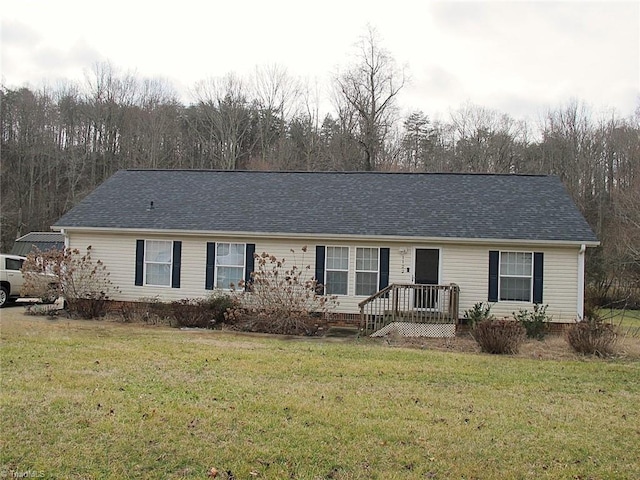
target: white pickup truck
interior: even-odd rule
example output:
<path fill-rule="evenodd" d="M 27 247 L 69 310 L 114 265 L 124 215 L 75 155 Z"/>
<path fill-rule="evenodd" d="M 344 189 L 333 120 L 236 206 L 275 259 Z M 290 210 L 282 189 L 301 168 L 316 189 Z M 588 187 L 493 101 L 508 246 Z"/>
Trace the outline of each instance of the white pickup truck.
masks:
<path fill-rule="evenodd" d="M 25 257 L 5 254 L 0 254 L 0 308 L 4 307 L 8 303 L 20 297 L 22 288 L 24 284 L 24 279 L 21 271 L 22 265 L 26 259 Z"/>

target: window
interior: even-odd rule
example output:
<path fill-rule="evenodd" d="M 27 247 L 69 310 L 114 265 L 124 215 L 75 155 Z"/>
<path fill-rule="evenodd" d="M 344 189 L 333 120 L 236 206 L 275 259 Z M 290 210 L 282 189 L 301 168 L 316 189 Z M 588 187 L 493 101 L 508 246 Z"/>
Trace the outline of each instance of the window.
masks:
<path fill-rule="evenodd" d="M 135 250 L 135 275 L 134 285 L 139 286 L 167 286 L 173 288 L 180 288 L 181 261 L 182 251 L 182 242 L 177 240 L 173 241 L 151 240 L 137 239 Z"/>
<path fill-rule="evenodd" d="M 358 296 L 370 295 L 388 286 L 389 282 L 389 263 L 390 251 L 389 247 L 377 248 L 356 248 L 356 261 L 350 265 L 350 247 L 329 247 L 322 245 L 316 245 L 315 266 L 315 279 L 322 283 L 321 288 L 317 289 L 318 294 L 349 295 L 348 280 L 355 273 L 356 288 L 350 292 Z M 350 271 L 350 267 L 355 266 L 355 272 L 353 267 Z M 497 284 L 497 272 L 496 274 L 496 286 Z"/>
<path fill-rule="evenodd" d="M 21 270 L 24 260 L 20 259 L 8 258 L 6 258 L 6 269 L 8 270 L 17 271 Z"/>
<path fill-rule="evenodd" d="M 349 247 L 326 247 L 325 286 L 325 293 L 332 295 L 347 295 L 348 291 Z"/>
<path fill-rule="evenodd" d="M 533 257 L 532 253 L 524 252 L 500 252 L 500 257 L 499 290 L 500 294 L 499 299 L 502 301 L 523 301 L 527 302 L 531 301 L 533 273 Z"/>
<path fill-rule="evenodd" d="M 172 260 L 172 252 L 173 242 L 169 241 L 146 240 L 145 244 L 144 255 L 145 281 L 145 285 L 158 286 L 171 286 Z"/>
<path fill-rule="evenodd" d="M 379 252 L 378 248 L 356 248 L 356 268 L 355 295 L 369 296 L 373 294 L 378 290 L 379 280 L 378 276 L 379 272 Z"/>
<path fill-rule="evenodd" d="M 222 289 L 237 289 L 244 280 L 245 262 L 245 244 L 235 243 L 216 243 L 216 287 Z"/>

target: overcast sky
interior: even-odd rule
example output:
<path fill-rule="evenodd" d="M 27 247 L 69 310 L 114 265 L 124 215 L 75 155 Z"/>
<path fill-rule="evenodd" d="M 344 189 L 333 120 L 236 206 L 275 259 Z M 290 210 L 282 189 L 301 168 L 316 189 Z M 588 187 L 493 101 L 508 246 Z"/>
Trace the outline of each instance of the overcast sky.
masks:
<path fill-rule="evenodd" d="M 579 2 L 350 0 L 307 2 L 302 0 L 178 1 L 109 0 L 103 3 L 80 0 L 1 0 L 2 83 L 7 87 L 53 85 L 59 78 L 81 81 L 97 62 L 108 61 L 121 71 L 132 71 L 139 77 L 165 77 L 188 103 L 187 92 L 197 81 L 233 72 L 248 76 L 257 66 L 277 64 L 286 67 L 289 73 L 319 85 L 321 96 L 333 73 L 353 62 L 354 45 L 369 25 L 377 29 L 383 45 L 401 66 L 406 66 L 412 82 L 401 92 L 401 105 L 406 109 L 418 109 L 437 119 L 468 102 L 519 117 L 539 118 L 547 109 L 561 107 L 573 99 L 585 102 L 595 113 L 616 111 L 619 116 L 630 116 L 640 104 L 640 1 Z"/>

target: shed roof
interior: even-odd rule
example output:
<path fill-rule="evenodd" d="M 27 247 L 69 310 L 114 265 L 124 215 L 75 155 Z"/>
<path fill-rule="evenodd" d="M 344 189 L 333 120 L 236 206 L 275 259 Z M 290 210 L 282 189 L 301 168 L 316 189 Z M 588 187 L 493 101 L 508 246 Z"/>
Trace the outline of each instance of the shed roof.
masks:
<path fill-rule="evenodd" d="M 35 247 L 42 252 L 53 249 L 60 250 L 64 249 L 64 236 L 58 232 L 31 232 L 16 239 L 10 254 L 24 256 L 29 254 Z"/>
<path fill-rule="evenodd" d="M 456 174 L 357 172 L 279 172 L 192 170 L 120 170 L 55 223 L 54 228 L 88 228 L 170 230 L 214 232 L 246 232 L 292 234 L 414 237 L 576 242 L 597 242 L 597 238 L 557 177 L 542 175 Z"/>

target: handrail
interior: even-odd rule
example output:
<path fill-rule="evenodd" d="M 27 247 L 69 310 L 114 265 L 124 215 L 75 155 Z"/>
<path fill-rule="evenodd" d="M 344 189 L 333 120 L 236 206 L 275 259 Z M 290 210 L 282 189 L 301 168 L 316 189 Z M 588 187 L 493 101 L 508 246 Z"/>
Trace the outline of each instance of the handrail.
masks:
<path fill-rule="evenodd" d="M 391 284 L 375 293 L 370 296 L 358 304 L 358 307 L 361 308 L 368 303 L 374 300 L 379 297 L 383 296 L 398 284 Z"/>
<path fill-rule="evenodd" d="M 361 329 L 366 332 L 375 331 L 393 322 L 449 324 L 456 324 L 458 320 L 459 294 L 459 286 L 452 283 L 448 285 L 430 284 L 403 284 L 392 284 L 373 294 L 359 303 L 361 323 Z"/>

